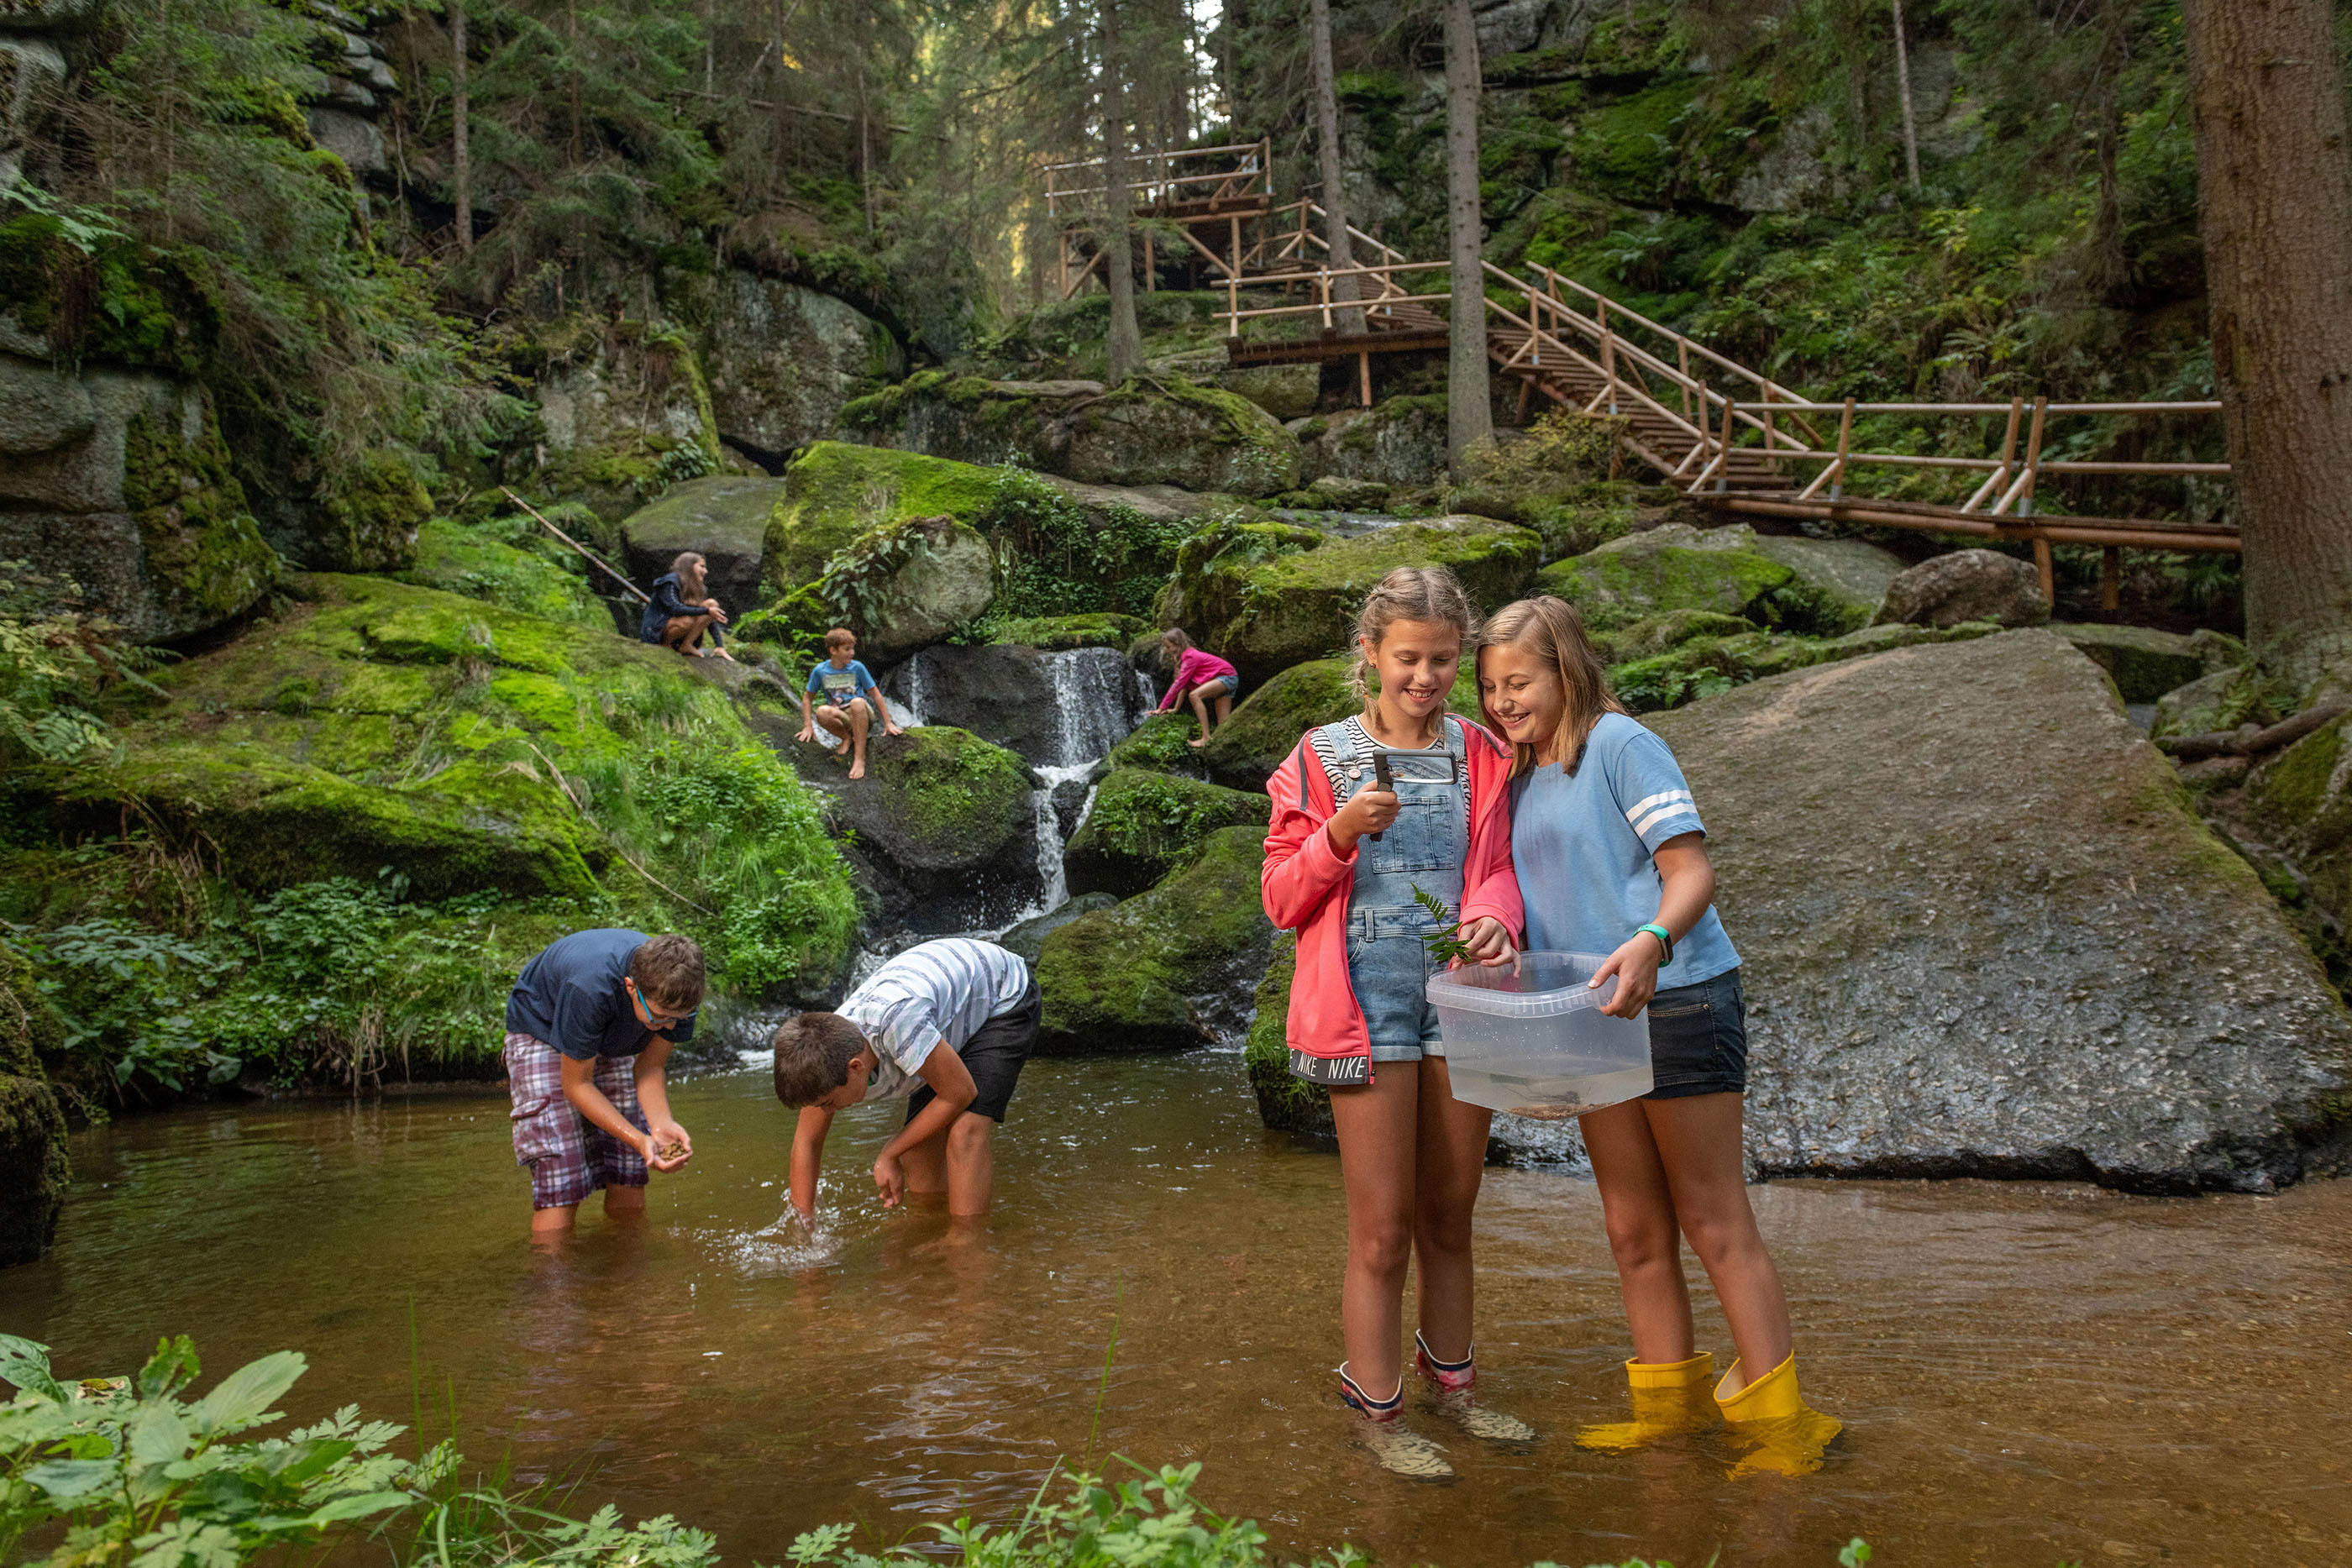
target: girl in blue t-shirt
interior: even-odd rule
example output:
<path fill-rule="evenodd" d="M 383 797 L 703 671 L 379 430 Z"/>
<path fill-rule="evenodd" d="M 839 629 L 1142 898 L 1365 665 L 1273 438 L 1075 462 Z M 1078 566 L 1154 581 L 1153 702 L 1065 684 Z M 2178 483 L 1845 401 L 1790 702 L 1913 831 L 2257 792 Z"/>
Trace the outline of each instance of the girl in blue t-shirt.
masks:
<path fill-rule="evenodd" d="M 1618 1450 L 1706 1423 L 1712 1404 L 1748 1449 L 1742 1469 L 1813 1469 L 1840 1424 L 1807 1409 L 1800 1398 L 1786 1297 L 1751 1210 L 1744 1181 L 1742 1117 L 1747 1048 L 1738 958 L 1713 907 L 1715 880 L 1694 798 L 1667 746 L 1621 706 L 1573 607 L 1549 595 L 1508 605 L 1488 621 L 1476 658 L 1484 711 L 1514 747 L 1512 851 L 1525 902 L 1527 948 L 1609 955 L 1593 985 L 1616 977 L 1617 993 L 1602 1012 L 1630 1018 L 1649 1008 L 1654 1088 L 1646 1097 L 1585 1114 L 1580 1124 L 1601 1197 L 1636 1355 L 1627 1363 L 1635 1420 L 1580 1432 L 1583 1447 Z M 1707 1398 L 1712 1356 L 1697 1350 L 1679 1246 L 1685 1237 L 1708 1273 L 1731 1330 L 1738 1357 Z"/>

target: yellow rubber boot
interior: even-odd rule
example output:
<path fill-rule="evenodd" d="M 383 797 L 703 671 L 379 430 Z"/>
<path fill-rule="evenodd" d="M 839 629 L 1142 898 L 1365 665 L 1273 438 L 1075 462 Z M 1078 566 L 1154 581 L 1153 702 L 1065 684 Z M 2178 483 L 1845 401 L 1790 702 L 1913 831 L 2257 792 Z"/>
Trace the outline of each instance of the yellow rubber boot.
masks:
<path fill-rule="evenodd" d="M 1769 1374 L 1725 1394 L 1741 1375 L 1741 1364 L 1736 1361 L 1713 1396 L 1734 1443 L 1744 1454 L 1729 1473 L 1735 1479 L 1766 1471 L 1790 1476 L 1804 1476 L 1821 1469 L 1825 1450 L 1843 1430 L 1842 1423 L 1804 1406 L 1792 1354 Z"/>
<path fill-rule="evenodd" d="M 1702 1429 L 1713 1424 L 1715 1413 L 1705 1390 L 1714 1373 L 1711 1353 L 1702 1353 L 1689 1359 L 1671 1364 L 1648 1364 L 1631 1359 L 1625 1364 L 1633 1417 L 1632 1421 L 1580 1427 L 1573 1439 L 1579 1447 L 1601 1452 L 1629 1453 L 1672 1434 Z"/>

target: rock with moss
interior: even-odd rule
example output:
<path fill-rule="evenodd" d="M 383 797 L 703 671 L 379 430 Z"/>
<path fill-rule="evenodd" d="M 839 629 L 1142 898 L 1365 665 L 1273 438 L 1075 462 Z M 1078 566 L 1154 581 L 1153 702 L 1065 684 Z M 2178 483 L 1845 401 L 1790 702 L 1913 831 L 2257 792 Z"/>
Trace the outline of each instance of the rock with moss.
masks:
<path fill-rule="evenodd" d="M 1108 893 L 1086 893 L 1067 899 L 1046 913 L 1021 921 L 992 939 L 996 944 L 1020 955 L 1033 967 L 1039 962 L 1045 938 L 1086 915 L 1115 907 L 1119 901 Z"/>
<path fill-rule="evenodd" d="M 1988 622 L 1966 623 L 1940 630 L 1907 625 L 1874 626 L 1837 638 L 1824 639 L 1748 629 L 1727 635 L 1693 634 L 1660 653 L 1619 663 L 1611 669 L 1612 689 L 1637 714 L 1674 708 L 1753 681 L 1820 664 L 1868 656 L 1896 648 L 1976 639 L 2000 630 Z M 1672 624 L 1675 616 L 1626 629 L 1629 635 L 1642 629 Z M 1721 622 L 1736 627 L 1748 624 L 1724 617 Z"/>
<path fill-rule="evenodd" d="M 670 324 L 626 319 L 613 322 L 577 314 L 539 326 L 517 355 L 535 380 L 546 463 L 527 483 L 540 496 L 585 504 L 611 527 L 677 482 L 719 471 L 725 464 L 709 389 L 699 359 L 683 329 Z"/>
<path fill-rule="evenodd" d="M 1216 386 L 1243 397 L 1282 422 L 1311 414 L 1318 396 L 1321 367 L 1311 363 L 1296 364 L 1251 366 L 1216 370 L 1209 376 Z"/>
<path fill-rule="evenodd" d="M 2245 661 L 2242 646 L 2217 633 L 2187 635 L 2142 627 L 2111 624 L 2053 624 L 2050 627 L 2108 674 L 2127 704 L 2155 703 L 2166 694 L 2217 670 L 2234 670 Z"/>
<path fill-rule="evenodd" d="M 419 528 L 414 561 L 394 575 L 401 581 L 463 596 L 542 619 L 607 629 L 614 623 L 604 602 L 591 592 L 585 579 L 520 529 L 497 523 L 468 525 L 436 517 Z"/>
<path fill-rule="evenodd" d="M 1792 580 L 1781 588 L 1780 598 L 1791 605 L 1801 597 L 1804 628 L 1823 635 L 1839 635 L 1872 625 L 1890 585 L 1908 566 L 1905 560 L 1889 550 L 1863 540 L 1761 534 L 1754 536 L 1753 549 L 1790 570 Z"/>
<path fill-rule="evenodd" d="M 729 695 L 696 677 L 677 656 L 614 635 L 382 578 L 304 574 L 289 583 L 296 602 L 223 645 L 169 666 L 156 677 L 164 694 L 122 715 L 118 754 L 22 777 L 50 831 L 115 831 L 127 811 L 236 884 L 257 893 L 341 876 L 373 883 L 388 866 L 425 900 L 478 892 L 595 904 L 616 896 L 701 936 L 728 983 L 751 994 L 809 995 L 838 975 L 856 936 L 856 894 L 814 799 L 746 726 Z"/>
<path fill-rule="evenodd" d="M 2352 784 L 2347 784 L 2346 733 L 2352 722 L 2338 716 L 2252 770 L 2235 810 L 2224 814 L 2233 840 L 2260 870 L 2306 938 L 2327 963 L 2340 988 L 2352 978 L 2352 947 L 2344 937 L 2352 914 Z"/>
<path fill-rule="evenodd" d="M 1426 486 L 1443 476 L 1446 465 L 1447 434 L 1446 399 L 1443 394 L 1389 397 L 1370 409 L 1349 409 L 1290 424 L 1300 452 L 1300 479 L 1308 484 L 1328 475 L 1402 487 Z"/>
<path fill-rule="evenodd" d="M 1111 612 L 992 620 L 988 629 L 993 643 L 1024 645 L 1045 653 L 1087 648 L 1108 648 L 1124 651 L 1147 632 L 1149 626 L 1141 618 Z"/>
<path fill-rule="evenodd" d="M 945 516 L 971 526 L 987 516 L 995 497 L 995 476 L 985 468 L 912 453 L 834 442 L 817 442 L 795 457 L 783 475 L 784 487 L 771 514 L 762 538 L 762 571 L 769 592 L 781 596 L 819 578 L 835 554 L 877 528 L 919 517 Z"/>
<path fill-rule="evenodd" d="M 797 447 L 838 434 L 841 409 L 867 387 L 903 374 L 906 353 L 889 329 L 842 299 L 793 282 L 732 267 L 718 274 L 702 353 L 718 433 L 728 442 L 773 465 Z"/>
<path fill-rule="evenodd" d="M 1240 1043 L 1249 1028 L 1252 999 L 1271 956 L 1276 933 L 1263 912 L 1259 882 L 1264 831 L 1255 826 L 1235 826 L 1210 834 L 1193 862 L 1134 899 L 1077 919 L 1045 938 L 1035 970 L 1045 1006 L 1036 1049 L 1044 1055 L 1147 1052 Z"/>
<path fill-rule="evenodd" d="M 1122 899 L 1134 896 L 1194 859 L 1212 832 L 1239 824 L 1265 825 L 1270 819 L 1270 801 L 1264 796 L 1155 770 L 1118 768 L 1101 780 L 1085 821 L 1064 852 L 1068 887 L 1075 893 L 1106 892 Z"/>
<path fill-rule="evenodd" d="M 1702 637 L 1721 638 L 1742 636 L 1759 630 L 1755 623 L 1740 617 L 1706 610 L 1681 609 L 1610 630 L 1590 633 L 1596 651 L 1612 665 L 1653 658 Z"/>
<path fill-rule="evenodd" d="M 1777 625 L 1781 619 L 1777 593 L 1797 580 L 1790 568 L 1757 550 L 1754 531 L 1743 524 L 1705 530 L 1683 524 L 1669 525 L 1615 539 L 1586 553 L 1545 567 L 1538 577 L 1537 591 L 1553 593 L 1577 606 L 1588 628 L 1605 632 L 1681 610 L 1700 610 Z M 1834 631 L 1853 629 L 1841 622 Z"/>
<path fill-rule="evenodd" d="M 1124 736 L 1141 712 L 1140 692 L 1123 658 L 1113 648 L 1081 646 L 1051 651 L 1020 643 L 928 646 L 892 673 L 886 684 L 887 699 L 929 724 L 955 725 L 1014 751 L 1030 764 L 1041 767 L 1070 767 L 1097 760 Z"/>
<path fill-rule="evenodd" d="M 1304 732 L 1314 727 L 1343 719 L 1360 711 L 1363 705 L 1349 682 L 1349 658 L 1311 660 L 1280 671 L 1244 696 L 1199 754 L 1212 779 L 1229 788 L 1264 791 L 1268 778 L 1297 746 Z"/>
<path fill-rule="evenodd" d="M 2150 728 L 2151 738 L 2159 739 L 2238 729 L 2244 725 L 2264 726 L 2286 716 L 2295 706 L 2283 684 L 2252 663 L 2233 664 L 2224 661 L 2216 668 L 2158 697 Z"/>
<path fill-rule="evenodd" d="M 1199 737 L 1199 723 L 1188 711 L 1150 714 L 1108 753 L 1096 770 L 1098 779 L 1118 769 L 1139 769 L 1205 779 L 1208 773 L 1202 748 L 1190 746 L 1189 741 Z"/>
<path fill-rule="evenodd" d="M 1969 548 L 1936 556 L 1906 570 L 1888 587 L 1876 620 L 1886 622 L 1907 622 L 1941 628 L 1969 621 L 1990 620 L 2007 626 L 2041 625 L 2049 622 L 2052 610 L 2032 562 L 1994 550 Z"/>
<path fill-rule="evenodd" d="M 1719 911 L 1741 957 L 1749 1013 L 1748 1158 L 1766 1174 L 2086 1179 L 2139 1191 L 2264 1190 L 2296 1179 L 2344 1136 L 2352 1078 L 2352 1019 L 2255 873 L 2192 815 L 2167 762 L 2128 722 L 2103 675 L 2056 635 L 2032 630 L 1918 646 L 1759 682 L 1648 721 L 1673 748 L 1712 829 Z"/>
<path fill-rule="evenodd" d="M 321 507 L 323 525 L 303 564 L 330 571 L 381 571 L 396 570 L 411 563 L 415 556 L 418 531 L 433 512 L 432 498 L 410 464 L 395 453 L 380 451 L 366 454 L 331 484 Z"/>
<path fill-rule="evenodd" d="M 1292 486 L 1297 476 L 1297 449 L 1276 420 L 1244 397 L 1174 375 L 1136 380 L 1111 390 L 1094 382 L 1013 382 L 930 371 L 845 409 L 844 422 L 874 443 L 973 464 L 1013 463 L 1091 485 L 1160 486 L 1248 497 L 1272 495 Z"/>
<path fill-rule="evenodd" d="M 649 505 L 629 515 L 620 525 L 622 566 L 645 589 L 670 570 L 673 559 L 688 550 L 705 556 L 708 588 L 731 615 L 743 615 L 761 602 L 764 551 L 769 522 L 786 488 L 784 481 L 733 475 L 709 475 L 671 486 Z"/>
<path fill-rule="evenodd" d="M 1328 1090 L 1291 1073 L 1286 1019 L 1296 967 L 1296 934 L 1280 932 L 1264 977 L 1253 997 L 1253 1015 L 1244 1046 L 1244 1071 L 1264 1125 L 1270 1131 L 1287 1132 L 1301 1142 L 1337 1148 Z"/>
<path fill-rule="evenodd" d="M 252 606 L 274 581 L 278 559 L 260 532 L 230 464 L 210 398 L 199 386 L 156 374 L 92 368 L 71 371 L 0 353 L 0 559 L 23 560 L 51 580 L 76 584 L 79 597 L 140 642 L 170 641 L 222 623 Z"/>
<path fill-rule="evenodd" d="M 987 541 L 973 529 L 943 514 L 885 525 L 859 538 L 835 557 L 812 591 L 828 612 L 823 619 L 838 622 L 857 634 L 861 660 L 878 664 L 892 663 L 966 630 L 986 613 L 994 595 L 995 560 Z"/>
<path fill-rule="evenodd" d="M 1443 565 L 1453 570 L 1481 606 L 1491 609 L 1525 591 L 1540 559 L 1541 541 L 1530 531 L 1493 519 L 1454 515 L 1408 522 L 1351 538 L 1335 538 L 1314 530 L 1273 523 L 1213 524 L 1181 548 L 1175 574 L 1159 603 L 1160 622 L 1186 628 L 1199 643 L 1234 664 L 1247 685 L 1256 685 L 1290 665 L 1330 656 L 1345 645 L 1365 596 L 1387 571 L 1399 565 Z"/>
<path fill-rule="evenodd" d="M 885 922 L 918 931 L 958 931 L 998 925 L 1036 897 L 1041 886 L 1035 849 L 1035 815 L 1028 771 L 1015 755 L 951 726 L 927 726 L 894 737 L 877 733 L 869 740 L 867 777 L 834 783 L 834 815 L 853 835 L 853 853 L 866 864 Z"/>
<path fill-rule="evenodd" d="M 0 944 L 0 1268 L 35 1261 L 52 1243 L 71 1174 L 67 1154 L 67 1125 L 58 1097 L 46 1076 L 42 1059 L 62 1051 L 61 1034 L 47 1000 L 37 988 L 30 967 L 9 947 Z"/>

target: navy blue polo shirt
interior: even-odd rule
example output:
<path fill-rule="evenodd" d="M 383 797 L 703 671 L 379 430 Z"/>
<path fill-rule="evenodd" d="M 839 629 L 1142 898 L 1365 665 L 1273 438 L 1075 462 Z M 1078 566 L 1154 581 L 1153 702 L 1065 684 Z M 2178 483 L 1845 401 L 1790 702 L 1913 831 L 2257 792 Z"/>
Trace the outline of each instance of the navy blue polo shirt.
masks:
<path fill-rule="evenodd" d="M 635 953 L 648 938 L 643 932 L 618 928 L 597 928 L 572 934 L 549 946 L 529 962 L 511 990 L 506 1012 L 506 1031 L 528 1035 L 548 1043 L 573 1061 L 633 1057 L 652 1039 L 622 985 Z M 691 1014 L 659 1033 L 674 1045 L 691 1040 L 696 1016 Z"/>

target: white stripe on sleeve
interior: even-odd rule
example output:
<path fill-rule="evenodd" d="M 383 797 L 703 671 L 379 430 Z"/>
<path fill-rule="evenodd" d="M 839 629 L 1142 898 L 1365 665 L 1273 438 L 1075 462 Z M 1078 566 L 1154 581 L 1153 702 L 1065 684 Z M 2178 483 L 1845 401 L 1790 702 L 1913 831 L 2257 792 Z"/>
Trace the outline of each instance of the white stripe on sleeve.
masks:
<path fill-rule="evenodd" d="M 1632 823 L 1636 835 L 1646 839 L 1653 826 L 1682 817 L 1688 817 L 1696 823 L 1698 816 L 1694 806 L 1685 801 L 1664 806 L 1639 821 Z"/>
<path fill-rule="evenodd" d="M 1677 802 L 1688 804 L 1694 800 L 1691 794 L 1686 789 L 1662 792 L 1652 795 L 1627 809 L 1625 814 L 1629 821 L 1636 821 L 1655 808 Z"/>

